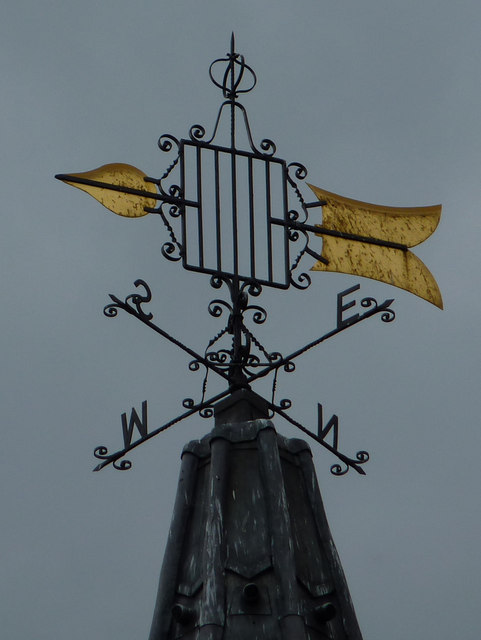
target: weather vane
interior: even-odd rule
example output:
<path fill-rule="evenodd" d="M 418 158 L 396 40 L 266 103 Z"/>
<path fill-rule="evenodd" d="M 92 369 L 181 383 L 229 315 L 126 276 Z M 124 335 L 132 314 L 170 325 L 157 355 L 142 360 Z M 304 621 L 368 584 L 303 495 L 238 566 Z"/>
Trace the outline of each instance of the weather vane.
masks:
<path fill-rule="evenodd" d="M 210 65 L 209 77 L 224 95 L 211 135 L 199 124 L 192 126 L 186 139 L 163 134 L 159 140 L 160 150 L 173 158 L 161 178 L 152 178 L 129 164 L 108 164 L 91 171 L 56 175 L 59 179 L 90 194 L 111 211 L 124 217 L 137 218 L 150 214 L 159 217 L 167 235 L 161 251 L 166 259 L 180 262 L 185 269 L 208 275 L 213 289 L 225 291 L 227 299 L 216 298 L 207 306 L 211 317 L 225 319 L 225 326 L 215 334 L 201 353 L 184 344 L 153 322 L 153 315 L 145 308 L 152 298 L 150 287 L 142 280 L 135 280 L 136 291 L 123 300 L 112 294 L 103 314 L 114 318 L 120 309 L 127 312 L 190 355 L 189 370 L 205 372 L 200 401 L 187 397 L 183 402 L 184 412 L 157 428 L 148 429 L 146 401 L 142 405 L 141 415 L 134 409 L 121 417 L 124 447 L 112 454 L 103 445 L 94 451 L 99 462 L 96 471 L 110 464 L 125 471 L 132 465 L 125 457 L 132 449 L 193 414 L 212 418 L 216 405 L 230 395 L 249 392 L 256 382 L 272 374 L 272 398 L 263 400 L 271 416 L 277 413 L 337 456 L 340 461 L 330 468 L 335 475 L 342 475 L 352 468 L 364 475 L 363 464 L 370 458 L 366 450 L 349 457 L 338 450 L 338 422 L 335 414 L 323 425 L 322 405 L 318 405 L 318 432 L 308 430 L 287 413 L 292 402 L 275 398 L 278 372 L 293 372 L 297 358 L 335 335 L 377 314 L 385 323 L 394 320 L 393 298 L 378 303 L 372 296 L 360 300 L 361 314 L 349 310 L 357 304 L 351 296 L 361 287 L 355 285 L 337 295 L 337 322 L 334 328 L 288 354 L 268 350 L 248 326 L 263 324 L 267 316 L 265 309 L 251 301 L 260 297 L 264 287 L 307 289 L 312 279 L 302 268 L 307 263 L 311 271 L 339 272 L 378 280 L 405 289 L 442 309 L 442 297 L 430 270 L 408 249 L 426 240 L 435 230 L 441 216 L 441 206 L 398 208 L 370 204 L 346 198 L 304 182 L 308 172 L 302 164 L 277 158 L 275 142 L 266 138 L 255 144 L 246 110 L 238 98 L 254 88 L 258 78 L 236 49 L 232 34 L 230 52 Z M 211 397 L 206 393 L 211 372 L 224 380 L 225 390 Z M 306 183 L 315 197 L 314 201 L 305 200 Z M 238 146 L 241 134 L 246 148 Z"/>

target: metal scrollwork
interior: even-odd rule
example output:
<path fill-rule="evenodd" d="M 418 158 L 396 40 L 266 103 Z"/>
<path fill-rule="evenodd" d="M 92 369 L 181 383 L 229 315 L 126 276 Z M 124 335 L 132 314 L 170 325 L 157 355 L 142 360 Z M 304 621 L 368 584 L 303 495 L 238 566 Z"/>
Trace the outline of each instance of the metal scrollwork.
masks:
<path fill-rule="evenodd" d="M 174 230 L 167 217 L 164 211 L 165 202 L 161 204 L 161 206 L 154 212 L 159 214 L 170 236 L 171 240 L 164 243 L 161 249 L 162 255 L 167 259 L 171 261 L 177 261 L 181 260 L 183 253 L 183 248 L 176 236 Z M 180 214 L 180 209 L 176 204 L 169 207 L 169 215 L 174 218 L 178 217 Z"/>
<path fill-rule="evenodd" d="M 305 289 L 309 287 L 311 283 L 311 279 L 309 275 L 303 272 L 294 276 L 294 273 L 305 254 L 308 248 L 309 242 L 309 236 L 305 230 L 289 228 L 288 231 L 288 238 L 290 242 L 299 242 L 302 234 L 304 241 L 296 257 L 290 267 L 290 283 L 295 287 L 299 289 Z M 300 215 L 297 210 L 290 210 L 288 213 L 288 217 L 291 222 L 299 222 Z M 307 221 L 307 210 L 303 207 L 302 209 L 304 216 L 303 222 Z"/>
<path fill-rule="evenodd" d="M 197 360 L 192 360 L 189 364 L 189 370 L 194 372 L 199 370 L 201 365 L 201 363 Z"/>
<path fill-rule="evenodd" d="M 123 471 L 127 470 L 131 470 L 132 464 L 130 460 L 124 459 L 119 463 L 115 461 L 113 463 L 113 467 L 117 470 Z"/>
<path fill-rule="evenodd" d="M 255 324 L 263 324 L 267 318 L 267 314 L 266 310 L 262 307 L 255 305 L 250 305 L 246 307 L 245 311 L 254 311 L 252 319 Z"/>
<path fill-rule="evenodd" d="M 206 131 L 204 127 L 199 124 L 195 124 L 190 128 L 189 132 L 189 136 L 192 141 L 194 141 L 201 140 L 205 135 Z"/>
<path fill-rule="evenodd" d="M 149 303 L 151 301 L 152 297 L 151 291 L 149 287 L 146 282 L 140 279 L 138 279 L 134 282 L 134 286 L 138 287 L 140 286 L 144 288 L 146 293 L 143 295 L 136 293 L 131 294 L 125 298 L 125 302 L 128 306 L 130 300 L 135 307 L 138 315 L 142 318 L 150 321 L 153 317 L 153 313 L 145 313 L 141 305 L 145 303 Z"/>
<path fill-rule="evenodd" d="M 270 352 L 272 353 L 268 354 L 268 359 L 270 363 L 274 363 L 279 362 L 282 360 L 282 354 L 279 352 Z"/>
<path fill-rule="evenodd" d="M 94 456 L 98 459 L 105 460 L 109 458 L 110 456 L 108 453 L 108 448 L 102 445 L 95 448 L 94 452 Z"/>
<path fill-rule="evenodd" d="M 181 198 L 182 194 L 181 188 L 177 185 L 175 184 L 171 184 L 168 190 L 168 193 L 171 197 L 176 198 Z M 178 215 L 178 207 L 177 205 L 173 205 L 169 211 L 170 215 L 177 217 Z"/>
<path fill-rule="evenodd" d="M 276 151 L 276 147 L 275 143 L 271 140 L 267 138 L 265 139 L 264 139 L 260 142 L 260 146 L 263 151 L 265 155 L 272 156 L 274 155 Z"/>
<path fill-rule="evenodd" d="M 370 457 L 368 451 L 360 451 L 356 453 L 356 460 L 354 460 L 349 458 L 343 457 L 344 466 L 342 466 L 338 463 L 334 464 L 330 467 L 330 471 L 333 475 L 338 476 L 342 476 L 348 473 L 351 468 L 355 468 L 359 471 L 358 466 L 365 463 L 369 461 Z"/>
<path fill-rule="evenodd" d="M 158 142 L 158 146 L 161 151 L 166 152 L 170 152 L 175 144 L 176 148 L 177 146 L 177 151 L 180 147 L 179 140 L 175 137 L 169 134 L 164 134 L 160 136 Z"/>
<path fill-rule="evenodd" d="M 348 464 L 346 464 L 343 468 L 339 463 L 335 463 L 330 467 L 330 471 L 333 475 L 337 476 L 341 476 L 347 474 L 350 468 Z"/>
<path fill-rule="evenodd" d="M 185 398 L 182 402 L 182 406 L 187 409 L 198 409 L 199 415 L 203 418 L 211 418 L 214 414 L 214 409 L 210 406 L 204 406 L 202 400 L 200 403 L 196 403 L 193 398 Z"/>
<path fill-rule="evenodd" d="M 136 293 L 131 294 L 125 298 L 125 302 L 128 306 L 130 299 L 136 308 L 138 315 L 145 319 L 150 320 L 154 317 L 152 313 L 145 313 L 141 306 L 142 304 L 151 302 L 152 296 L 151 291 L 146 282 L 140 279 L 138 279 L 134 282 L 134 286 L 138 287 L 140 286 L 144 288 L 146 293 L 143 295 Z"/>
<path fill-rule="evenodd" d="M 386 311 L 381 314 L 381 319 L 382 321 L 387 323 L 391 322 L 395 319 L 396 315 L 393 309 L 387 309 Z"/>
<path fill-rule="evenodd" d="M 182 212 L 181 208 L 177 205 L 172 205 L 169 209 L 169 213 L 168 211 L 169 216 L 173 218 L 177 218 L 181 216 Z M 174 186 L 174 189 L 178 189 L 178 187 Z"/>
<path fill-rule="evenodd" d="M 295 162 L 291 162 L 293 163 L 289 163 L 287 167 L 289 172 L 291 169 L 295 169 L 295 177 L 299 180 L 303 180 L 307 177 L 308 173 L 307 168 L 303 165 L 301 163 Z"/>
<path fill-rule="evenodd" d="M 290 282 L 295 288 L 303 290 L 308 288 L 311 284 L 311 279 L 308 274 L 303 272 L 295 276 L 295 279 L 291 273 L 291 278 Z"/>
<path fill-rule="evenodd" d="M 253 281 L 247 281 L 242 285 L 241 292 L 244 292 L 247 288 L 247 293 L 253 297 L 257 297 L 261 295 L 262 291 L 262 286 L 259 282 Z"/>
<path fill-rule="evenodd" d="M 118 458 L 118 454 L 109 454 L 108 449 L 104 446 L 100 446 L 95 448 L 94 453 L 94 457 L 100 460 L 105 461 L 111 461 L 115 469 L 123 471 L 124 470 L 129 470 L 132 466 L 131 461 L 125 459 L 120 462 L 117 462 Z"/>
<path fill-rule="evenodd" d="M 232 314 L 232 306 L 224 301 L 219 299 L 215 299 L 209 303 L 208 307 L 208 311 L 211 316 L 216 317 L 220 317 L 223 313 L 226 308 Z"/>
<path fill-rule="evenodd" d="M 292 402 L 290 399 L 284 398 L 280 400 L 278 404 L 271 402 L 271 406 L 270 408 L 274 415 L 277 411 L 284 411 L 290 409 L 292 406 Z"/>
<path fill-rule="evenodd" d="M 153 317 L 153 313 L 145 313 L 142 308 L 142 304 L 150 302 L 152 298 L 151 290 L 145 281 L 138 279 L 133 283 L 137 287 L 142 286 L 145 290 L 145 295 L 135 293 L 128 295 L 123 303 L 119 299 L 112 295 L 109 297 L 115 302 L 106 306 L 102 312 L 108 317 L 116 317 L 119 308 L 135 314 L 141 319 L 145 321 L 150 321 Z"/>
<path fill-rule="evenodd" d="M 378 307 L 382 309 L 381 318 L 382 321 L 388 323 L 394 321 L 396 316 L 395 311 L 387 306 L 380 307 L 376 299 L 372 297 L 365 297 L 360 301 L 361 306 L 365 308 L 369 308 L 373 307 L 375 311 Z"/>
<path fill-rule="evenodd" d="M 370 460 L 370 456 L 368 452 L 364 450 L 360 451 L 356 453 L 356 458 L 359 463 L 365 463 L 369 461 Z"/>
<path fill-rule="evenodd" d="M 258 355 L 253 354 L 249 354 L 245 359 L 245 367 L 255 367 L 260 366 L 261 362 L 261 361 Z"/>
<path fill-rule="evenodd" d="M 376 307 L 378 306 L 377 300 L 375 298 L 371 297 L 365 297 L 360 301 L 361 306 L 365 308 Z"/>
<path fill-rule="evenodd" d="M 304 238 L 304 243 L 298 254 L 290 267 L 290 282 L 295 288 L 303 290 L 308 288 L 311 283 L 311 277 L 306 273 L 294 274 L 301 260 L 307 252 L 310 239 L 308 234 L 305 230 L 298 228 L 289 228 L 288 233 L 288 238 L 290 242 L 299 242 L 301 239 L 301 234 Z M 290 172 L 294 171 L 294 175 L 297 180 L 304 180 L 307 176 L 307 170 L 305 166 L 297 162 L 293 162 L 288 165 L 287 178 L 288 182 L 294 190 L 298 203 L 299 202 L 303 216 L 299 212 L 296 208 L 288 211 L 288 218 L 292 223 L 305 224 L 308 219 L 308 213 L 303 196 L 299 189 L 295 180 L 291 177 Z"/>
<path fill-rule="evenodd" d="M 171 242 L 165 242 L 161 248 L 161 252 L 164 257 L 168 260 L 173 262 L 181 260 L 182 256 L 175 253 L 180 248 Z"/>
<path fill-rule="evenodd" d="M 308 214 L 306 209 L 302 208 L 303 217 L 301 220 L 301 216 L 299 212 L 295 209 L 291 209 L 288 213 L 288 217 L 289 221 L 294 222 L 299 222 L 306 223 Z"/>
<path fill-rule="evenodd" d="M 217 289 L 221 288 L 225 281 L 220 275 L 213 275 L 210 280 L 210 283 L 213 288 Z"/>
<path fill-rule="evenodd" d="M 296 242 L 299 238 L 299 231 L 294 229 L 290 229 L 292 228 L 288 229 L 288 237 L 289 241 L 294 242 Z"/>
<path fill-rule="evenodd" d="M 231 350 L 224 349 L 220 349 L 216 351 L 211 351 L 206 353 L 206 357 L 208 361 L 214 363 L 222 365 L 228 365 L 230 361 L 232 354 Z"/>
<path fill-rule="evenodd" d="M 105 306 L 103 310 L 103 314 L 107 317 L 116 317 L 118 313 L 118 308 L 120 308 L 118 304 L 110 304 Z"/>

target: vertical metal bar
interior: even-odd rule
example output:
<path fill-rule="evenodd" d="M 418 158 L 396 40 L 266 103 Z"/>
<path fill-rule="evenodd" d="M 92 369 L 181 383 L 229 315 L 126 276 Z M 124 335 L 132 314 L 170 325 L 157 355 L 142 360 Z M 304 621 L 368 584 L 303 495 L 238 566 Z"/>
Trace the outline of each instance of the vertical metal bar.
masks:
<path fill-rule="evenodd" d="M 284 253 L 283 255 L 284 259 L 285 284 L 289 284 L 290 278 L 290 271 L 289 248 L 288 230 L 287 226 L 283 228 L 284 240 Z M 282 165 L 282 170 L 283 198 L 283 218 L 286 223 L 288 222 L 288 206 L 287 183 L 288 185 L 287 176 L 287 169 L 284 163 Z"/>
<path fill-rule="evenodd" d="M 231 153 L 231 156 L 232 200 L 233 244 L 234 275 L 238 276 L 238 250 L 237 205 L 237 185 L 236 162 L 236 155 L 234 149 Z"/>
<path fill-rule="evenodd" d="M 186 222 L 187 210 L 188 210 L 186 205 L 184 205 L 181 210 L 182 212 L 181 218 L 182 228 L 182 244 L 183 250 L 182 263 L 185 268 L 188 261 L 187 257 L 188 255 L 187 246 L 188 248 L 187 235 L 187 227 Z M 185 170 L 185 155 L 186 149 L 185 145 L 182 145 L 181 149 L 180 178 L 181 182 L 182 198 L 187 199 L 186 193 Z"/>
<path fill-rule="evenodd" d="M 231 148 L 233 152 L 235 149 L 235 145 L 236 141 L 235 136 L 236 131 L 235 114 L 235 101 L 236 97 L 234 89 L 235 87 L 235 45 L 234 34 L 232 33 L 231 41 L 230 62 L 230 78 L 231 84 L 229 97 L 231 102 Z"/>
<path fill-rule="evenodd" d="M 196 146 L 197 172 L 197 183 L 198 213 L 198 232 L 199 254 L 199 265 L 202 269 L 204 266 L 204 257 L 203 234 L 202 195 L 202 168 L 201 147 Z"/>
<path fill-rule="evenodd" d="M 218 271 L 222 271 L 222 258 L 221 245 L 222 241 L 221 236 L 221 226 L 220 203 L 220 185 L 219 162 L 219 152 L 216 148 L 214 158 L 215 186 L 215 205 L 216 227 L 216 242 L 217 264 Z"/>
<path fill-rule="evenodd" d="M 250 155 L 248 158 L 248 175 L 249 197 L 249 221 L 250 243 L 250 255 L 251 277 L 255 278 L 256 265 L 255 264 L 255 230 L 254 207 L 254 195 L 253 172 L 253 159 Z"/>
<path fill-rule="evenodd" d="M 267 245 L 268 267 L 268 280 L 271 281 L 273 280 L 273 270 L 272 247 L 271 218 L 271 185 L 270 166 L 270 162 L 266 160 L 265 162 L 266 172 L 266 203 L 267 225 Z"/>

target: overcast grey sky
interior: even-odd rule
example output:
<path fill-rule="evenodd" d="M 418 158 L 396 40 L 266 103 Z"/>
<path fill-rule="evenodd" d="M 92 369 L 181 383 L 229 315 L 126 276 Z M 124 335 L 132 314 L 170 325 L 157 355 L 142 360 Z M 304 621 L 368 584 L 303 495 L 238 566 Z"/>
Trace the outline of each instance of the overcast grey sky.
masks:
<path fill-rule="evenodd" d="M 0 474 L 2 562 L 0 604 L 3 637 L 9 640 L 147 638 L 184 442 L 208 432 L 212 424 L 199 418 L 184 422 L 134 452 L 132 471 L 92 473 L 94 447 L 103 443 L 113 450 L 122 447 L 120 414 L 147 399 L 152 428 L 179 413 L 183 397 L 199 395 L 200 375 L 189 372 L 185 356 L 125 313 L 112 321 L 101 315 L 109 293 L 127 295 L 138 277 L 151 284 L 156 322 L 199 350 L 221 328 L 206 312 L 212 293 L 205 276 L 188 273 L 159 255 L 166 235 L 152 216 L 134 221 L 117 218 L 84 194 L 53 180 L 54 173 L 89 170 L 108 162 L 128 162 L 157 177 L 168 165 L 155 143 L 162 132 L 184 137 L 195 122 L 212 127 L 221 97 L 206 75 L 211 61 L 227 52 L 231 30 L 236 31 L 237 47 L 258 74 L 257 90 L 245 97 L 255 139 L 273 138 L 281 158 L 306 164 L 312 184 L 353 198 L 393 206 L 443 204 L 442 220 L 436 233 L 415 251 L 435 275 L 444 297 L 445 312 L 403 291 L 365 279 L 360 292 L 381 299 L 395 297 L 396 322 L 387 325 L 375 318 L 351 329 L 299 361 L 295 375 L 279 379 L 280 396 L 293 399 L 292 415 L 315 430 L 317 401 L 341 419 L 341 448 L 349 454 L 365 447 L 372 455 L 365 478 L 353 473 L 335 479 L 328 471 L 334 460 L 312 442 L 321 491 L 365 639 L 480 640 L 480 394 L 479 377 L 481 142 L 481 5 L 474 0 L 251 1 L 6 0 L 0 21 L 2 228 L 1 234 L 2 436 Z M 262 300 L 269 310 L 268 347 L 288 352 L 334 327 L 336 293 L 360 281 L 349 276 L 315 273 L 309 291 L 266 292 Z M 277 429 L 288 437 L 301 435 L 277 419 Z"/>

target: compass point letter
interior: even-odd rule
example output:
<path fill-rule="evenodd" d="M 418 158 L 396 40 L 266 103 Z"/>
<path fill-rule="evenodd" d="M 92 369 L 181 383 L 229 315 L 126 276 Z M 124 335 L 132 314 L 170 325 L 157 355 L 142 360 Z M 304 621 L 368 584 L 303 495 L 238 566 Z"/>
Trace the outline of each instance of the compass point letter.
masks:
<path fill-rule="evenodd" d="M 134 429 L 136 426 L 142 438 L 146 437 L 148 432 L 147 425 L 147 401 L 142 401 L 142 418 L 141 420 L 135 408 L 132 408 L 129 422 L 127 424 L 127 413 L 121 414 L 122 430 L 125 448 L 130 446 L 132 439 Z"/>
<path fill-rule="evenodd" d="M 348 326 L 359 319 L 359 314 L 355 314 L 347 318 L 343 318 L 343 312 L 351 308 L 356 304 L 355 300 L 351 300 L 351 301 L 344 304 L 343 299 L 346 296 L 360 289 L 360 285 L 358 284 L 337 294 L 337 328 L 341 329 Z"/>

